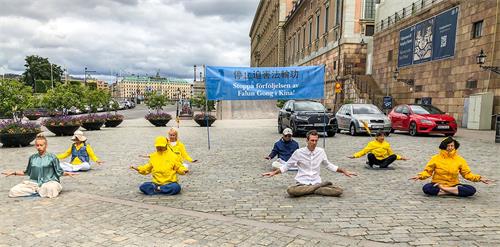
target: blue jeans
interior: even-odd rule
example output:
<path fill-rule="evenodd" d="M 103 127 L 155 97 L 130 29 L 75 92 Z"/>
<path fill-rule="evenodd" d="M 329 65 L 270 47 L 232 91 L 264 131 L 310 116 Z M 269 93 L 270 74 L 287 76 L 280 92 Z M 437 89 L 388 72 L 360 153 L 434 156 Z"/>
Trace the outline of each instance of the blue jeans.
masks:
<path fill-rule="evenodd" d="M 167 195 L 174 195 L 178 194 L 181 190 L 181 186 L 177 183 L 175 182 L 160 186 L 155 184 L 151 182 L 145 182 L 139 187 L 140 191 L 147 195 L 154 195 L 158 194 Z"/>
<path fill-rule="evenodd" d="M 476 189 L 473 186 L 464 184 L 459 184 L 457 185 L 459 193 L 458 194 L 459 197 L 468 197 L 473 195 L 476 193 Z M 434 183 L 428 183 L 424 185 L 422 189 L 425 194 L 434 196 L 438 195 L 438 194 L 440 190 L 437 186 L 434 186 Z"/>

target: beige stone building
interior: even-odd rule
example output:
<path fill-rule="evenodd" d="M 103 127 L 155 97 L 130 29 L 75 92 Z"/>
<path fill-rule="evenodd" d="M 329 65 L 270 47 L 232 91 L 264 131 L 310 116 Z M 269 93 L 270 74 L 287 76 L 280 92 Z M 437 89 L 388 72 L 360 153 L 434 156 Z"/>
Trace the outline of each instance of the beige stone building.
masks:
<path fill-rule="evenodd" d="M 472 93 L 490 92 L 494 94 L 493 113 L 500 113 L 500 91 L 498 74 L 480 68 L 476 61 L 477 57 L 482 49 L 487 56 L 485 65 L 492 66 L 500 66 L 500 50 L 498 44 L 500 40 L 500 36 L 496 35 L 500 22 L 498 17 L 500 9 L 498 1 L 484 0 L 469 1 L 465 0 L 427 0 L 412 2 L 390 15 L 377 20 L 374 38 L 374 43 L 372 75 L 380 92 L 393 96 L 396 104 L 403 103 L 419 103 L 424 98 L 430 98 L 433 105 L 454 116 L 459 123 L 463 119 L 465 102 Z M 395 71 L 398 66 L 398 59 L 405 50 L 399 51 L 400 43 L 400 32 L 414 25 L 418 25 L 442 13 L 456 9 L 458 13 L 456 24 L 455 47 L 453 56 L 399 67 L 399 76 L 395 78 Z M 383 0 L 377 11 L 384 11 L 384 6 L 392 7 L 391 2 L 401 2 L 394 0 Z M 446 40 L 441 39 L 441 46 L 446 45 Z"/>
<path fill-rule="evenodd" d="M 140 98 L 144 97 L 145 93 L 155 91 L 167 96 L 170 99 L 187 99 L 191 98 L 192 92 L 192 84 L 185 80 L 181 79 L 176 79 L 156 77 L 147 77 L 132 76 L 128 77 L 125 77 L 114 85 L 114 90 L 116 93 L 115 95 L 119 98 L 133 98 L 137 97 Z"/>

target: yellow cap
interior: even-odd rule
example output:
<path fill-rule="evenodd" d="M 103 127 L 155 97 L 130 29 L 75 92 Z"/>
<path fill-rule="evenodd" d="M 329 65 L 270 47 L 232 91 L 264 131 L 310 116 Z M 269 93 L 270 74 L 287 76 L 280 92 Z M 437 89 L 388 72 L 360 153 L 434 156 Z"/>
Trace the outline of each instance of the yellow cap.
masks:
<path fill-rule="evenodd" d="M 155 143 L 155 147 L 166 147 L 167 145 L 167 141 L 165 137 L 163 136 L 158 136 L 157 138 L 156 136 Z"/>

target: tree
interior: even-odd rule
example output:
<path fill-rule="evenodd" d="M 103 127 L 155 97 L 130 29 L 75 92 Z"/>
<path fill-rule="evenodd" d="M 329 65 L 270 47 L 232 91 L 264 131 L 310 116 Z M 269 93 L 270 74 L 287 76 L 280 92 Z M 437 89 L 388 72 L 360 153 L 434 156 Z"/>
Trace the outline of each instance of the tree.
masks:
<path fill-rule="evenodd" d="M 25 66 L 26 68 L 23 74 L 23 80 L 25 84 L 34 87 L 35 85 L 35 81 L 42 80 L 51 80 L 51 64 L 48 59 L 49 58 L 44 58 L 36 55 L 32 55 L 25 58 Z M 56 64 L 52 64 L 52 75 L 54 82 L 54 87 L 56 86 L 56 82 L 60 83 L 63 75 L 63 71 L 60 66 Z"/>
<path fill-rule="evenodd" d="M 83 86 L 77 85 L 60 85 L 54 88 L 47 91 L 42 100 L 42 105 L 47 108 L 51 110 L 60 110 L 69 109 L 75 107 L 81 109 L 83 108 L 83 104 L 82 99 L 83 98 L 82 93 L 85 89 Z"/>
<path fill-rule="evenodd" d="M 159 114 L 163 107 L 164 106 L 166 106 L 168 102 L 168 101 L 167 97 L 163 95 L 158 93 L 155 91 L 156 92 L 152 92 L 146 93 L 145 104 L 151 109 L 155 109 Z"/>
<path fill-rule="evenodd" d="M 206 96 L 203 94 L 202 94 L 194 97 L 193 97 L 191 101 L 193 106 L 200 108 L 204 111 L 205 111 L 205 104 L 207 104 L 207 111 L 211 111 L 215 109 L 215 101 L 211 100 L 208 100 L 208 102 L 206 102 Z"/>
<path fill-rule="evenodd" d="M 15 80 L 0 80 L 0 115 L 12 115 L 13 119 L 17 121 L 22 112 L 28 108 L 33 107 L 36 99 L 32 96 L 31 89 L 20 82 Z"/>
<path fill-rule="evenodd" d="M 99 89 L 95 89 L 91 87 L 85 87 L 84 91 L 83 92 L 83 96 L 81 100 L 84 105 L 89 107 L 88 112 L 89 110 L 89 114 L 92 113 L 96 113 L 99 107 L 100 108 L 107 108 L 111 97 L 109 93 L 103 90 Z"/>

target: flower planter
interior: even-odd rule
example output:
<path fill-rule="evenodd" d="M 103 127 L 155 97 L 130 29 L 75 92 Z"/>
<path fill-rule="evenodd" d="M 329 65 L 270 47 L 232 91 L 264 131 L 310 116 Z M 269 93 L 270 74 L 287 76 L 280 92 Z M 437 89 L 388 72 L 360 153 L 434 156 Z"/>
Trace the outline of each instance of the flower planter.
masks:
<path fill-rule="evenodd" d="M 99 122 L 82 122 L 82 127 L 85 129 L 90 131 L 95 130 L 100 130 L 102 126 L 103 126 L 105 122 L 103 121 Z"/>
<path fill-rule="evenodd" d="M 207 120 L 205 119 L 194 119 L 195 122 L 202 127 L 207 127 Z M 208 125 L 209 127 L 217 120 L 215 119 L 209 119 L 208 121 Z"/>
<path fill-rule="evenodd" d="M 30 143 L 37 137 L 35 136 L 39 133 L 33 132 L 35 133 L 16 133 L 12 134 L 4 133 L 0 134 L 0 141 L 3 145 L 3 147 L 24 147 L 30 145 Z"/>
<path fill-rule="evenodd" d="M 47 125 L 46 128 L 57 136 L 69 136 L 73 135 L 74 132 L 80 128 L 80 126 L 79 125 L 75 126 L 58 126 L 54 125 L 54 126 Z"/>
<path fill-rule="evenodd" d="M 157 127 L 163 127 L 167 125 L 167 123 L 171 120 L 169 119 L 148 119 L 148 121 L 152 124 Z"/>
<path fill-rule="evenodd" d="M 40 115 L 25 115 L 26 119 L 27 117 L 28 119 L 33 121 L 38 119 L 42 116 Z"/>
<path fill-rule="evenodd" d="M 106 120 L 105 125 L 105 127 L 116 127 L 122 123 L 124 121 L 120 119 L 117 120 Z"/>

